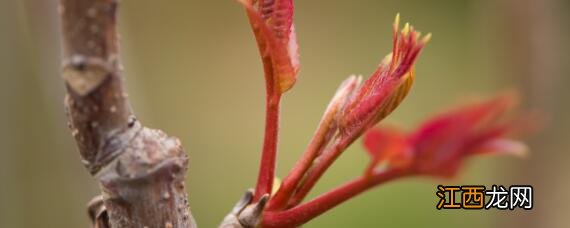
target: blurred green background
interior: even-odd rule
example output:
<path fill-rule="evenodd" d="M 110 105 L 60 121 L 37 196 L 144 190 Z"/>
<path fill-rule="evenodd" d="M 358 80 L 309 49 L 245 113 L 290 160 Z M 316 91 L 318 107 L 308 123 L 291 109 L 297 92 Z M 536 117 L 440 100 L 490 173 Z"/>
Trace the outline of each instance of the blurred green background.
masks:
<path fill-rule="evenodd" d="M 420 58 L 416 68 L 417 78 L 413 90 L 404 103 L 385 121 L 411 128 L 438 109 L 460 101 L 462 97 L 491 94 L 507 88 L 520 88 L 526 108 L 541 109 L 548 122 L 543 130 L 528 138 L 533 154 L 526 160 L 507 158 L 478 158 L 470 161 L 460 176 L 452 182 L 420 178 L 397 181 L 372 190 L 338 207 L 309 223 L 305 227 L 567 227 L 570 223 L 567 190 L 569 186 L 570 136 L 569 78 L 570 2 L 563 0 L 473 0 L 469 1 L 435 0 L 362 0 L 346 1 L 297 0 L 295 18 L 299 41 L 302 67 L 297 85 L 284 97 L 278 172 L 283 177 L 303 151 L 329 99 L 340 82 L 352 73 L 368 75 L 390 50 L 392 21 L 397 12 L 422 32 L 432 32 L 434 36 Z M 132 103 L 140 120 L 148 126 L 161 129 L 181 139 L 191 160 L 187 183 L 192 211 L 200 227 L 215 227 L 247 188 L 254 186 L 261 146 L 264 118 L 264 85 L 261 66 L 253 36 L 241 7 L 233 0 L 198 1 L 194 0 L 122 0 L 120 8 L 120 29 L 126 80 Z M 85 205 L 98 191 L 97 185 L 82 166 L 75 145 L 67 128 L 63 105 L 64 87 L 59 73 L 60 59 L 59 21 L 56 0 L 0 0 L 0 227 L 88 227 Z M 532 184 L 536 190 L 533 211 L 435 210 L 437 199 L 435 193 L 437 184 Z M 358 141 L 338 161 L 314 190 L 312 197 L 361 173 L 368 159 Z"/>

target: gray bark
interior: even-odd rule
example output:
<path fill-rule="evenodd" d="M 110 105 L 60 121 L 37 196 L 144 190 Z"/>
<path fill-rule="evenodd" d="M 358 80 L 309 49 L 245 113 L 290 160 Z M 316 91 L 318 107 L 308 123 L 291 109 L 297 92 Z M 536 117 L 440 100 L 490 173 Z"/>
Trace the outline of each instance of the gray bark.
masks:
<path fill-rule="evenodd" d="M 89 205 L 89 211 L 94 227 L 197 227 L 189 210 L 185 185 L 185 175 L 188 164 L 188 158 L 177 138 L 170 137 L 161 131 L 143 127 L 133 114 L 124 88 L 118 52 L 118 44 L 116 26 L 117 0 L 60 0 L 60 7 L 63 56 L 63 76 L 68 92 L 65 101 L 71 132 L 76 141 L 80 154 L 87 169 L 100 183 L 102 195 L 95 198 Z"/>

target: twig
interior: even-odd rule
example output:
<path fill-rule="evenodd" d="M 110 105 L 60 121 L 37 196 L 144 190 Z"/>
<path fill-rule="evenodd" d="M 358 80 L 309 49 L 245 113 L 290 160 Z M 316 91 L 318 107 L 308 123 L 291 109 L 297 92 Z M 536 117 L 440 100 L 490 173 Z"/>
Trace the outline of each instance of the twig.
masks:
<path fill-rule="evenodd" d="M 116 27 L 117 0 L 60 0 L 60 10 L 62 27 L 63 65 L 63 75 L 68 93 L 65 101 L 70 127 L 85 165 L 89 171 L 99 182 L 103 192 L 102 197 L 92 203 L 89 209 L 95 227 L 196 227 L 188 207 L 187 196 L 184 183 L 188 160 L 178 139 L 169 137 L 161 131 L 145 128 L 137 120 L 131 110 L 123 84 L 118 56 L 118 45 Z"/>

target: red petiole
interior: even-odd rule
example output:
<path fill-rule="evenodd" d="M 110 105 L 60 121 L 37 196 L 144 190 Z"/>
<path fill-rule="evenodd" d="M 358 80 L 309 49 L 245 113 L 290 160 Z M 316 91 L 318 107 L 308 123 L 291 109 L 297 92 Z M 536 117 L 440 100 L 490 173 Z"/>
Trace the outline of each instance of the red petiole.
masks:
<path fill-rule="evenodd" d="M 407 176 L 411 174 L 409 171 L 401 169 L 389 169 L 382 171 L 376 171 L 370 176 L 364 176 L 357 178 L 342 185 L 307 202 L 283 211 L 267 211 L 263 214 L 262 227 L 296 227 L 301 225 L 322 214 L 340 204 L 358 195 L 371 188 L 383 183 L 399 178 Z"/>

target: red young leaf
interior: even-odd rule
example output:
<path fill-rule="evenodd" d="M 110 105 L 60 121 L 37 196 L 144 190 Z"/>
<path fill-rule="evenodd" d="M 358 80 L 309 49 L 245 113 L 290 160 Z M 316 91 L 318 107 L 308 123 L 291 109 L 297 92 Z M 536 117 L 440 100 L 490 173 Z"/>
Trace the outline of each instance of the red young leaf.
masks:
<path fill-rule="evenodd" d="M 364 144 L 368 152 L 372 157 L 372 165 L 376 165 L 380 162 L 386 161 L 391 165 L 408 165 L 407 168 L 419 173 L 447 177 L 452 177 L 461 166 L 462 162 L 471 155 L 488 154 L 495 154 L 524 155 L 527 150 L 525 145 L 515 140 L 507 138 L 514 129 L 514 120 L 508 118 L 508 111 L 513 108 L 514 101 L 512 96 L 501 96 L 484 102 L 461 107 L 439 115 L 425 122 L 418 130 L 406 136 L 393 129 L 372 129 L 366 133 Z"/>
<path fill-rule="evenodd" d="M 279 93 L 283 93 L 290 89 L 295 83 L 299 68 L 297 39 L 293 23 L 293 4 L 292 0 L 265 0 L 257 1 L 239 0 L 246 10 L 253 30 L 255 35 L 266 72 L 266 81 L 268 90 Z"/>
<path fill-rule="evenodd" d="M 343 126 L 345 132 L 348 131 L 360 133 L 377 123 L 391 113 L 403 100 L 411 88 L 414 79 L 413 64 L 421 50 L 432 36 L 428 35 L 420 39 L 420 33 L 408 24 L 399 32 L 399 14 L 394 22 L 393 33 L 393 50 L 391 54 L 387 55 L 379 65 L 377 69 L 370 78 L 366 80 L 344 109 Z"/>
<path fill-rule="evenodd" d="M 388 128 L 377 128 L 369 130 L 364 137 L 364 145 L 371 159 L 371 166 L 375 166 L 385 161 L 390 163 L 390 165 L 403 166 L 407 165 L 410 160 L 411 155 L 407 149 L 408 144 L 407 142 L 406 135 L 395 128 Z"/>

